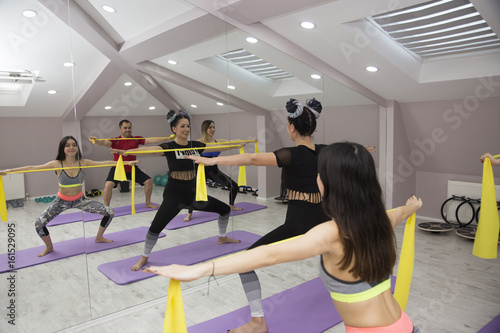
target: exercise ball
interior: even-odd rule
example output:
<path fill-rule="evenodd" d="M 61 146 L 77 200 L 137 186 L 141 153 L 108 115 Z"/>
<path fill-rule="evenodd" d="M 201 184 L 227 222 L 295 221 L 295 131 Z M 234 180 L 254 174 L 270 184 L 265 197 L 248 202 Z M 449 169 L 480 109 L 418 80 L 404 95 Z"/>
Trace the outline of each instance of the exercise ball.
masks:
<path fill-rule="evenodd" d="M 160 175 L 156 175 L 153 180 L 155 185 L 159 185 L 157 186 L 161 185 L 162 176 Z"/>
<path fill-rule="evenodd" d="M 168 175 L 164 175 L 161 179 L 161 186 L 165 187 L 168 181 Z"/>

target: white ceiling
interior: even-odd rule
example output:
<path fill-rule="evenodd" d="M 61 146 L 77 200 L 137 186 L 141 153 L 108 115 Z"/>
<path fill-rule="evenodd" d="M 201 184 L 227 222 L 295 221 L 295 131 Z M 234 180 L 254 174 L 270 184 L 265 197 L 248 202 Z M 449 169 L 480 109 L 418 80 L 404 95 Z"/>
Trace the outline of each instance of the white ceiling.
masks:
<path fill-rule="evenodd" d="M 120 115 L 165 115 L 168 109 L 185 109 L 194 114 L 241 111 L 262 114 L 269 110 L 281 108 L 289 97 L 304 99 L 315 96 L 329 105 L 358 105 L 376 103 L 384 105 L 388 99 L 403 102 L 461 99 L 474 94 L 480 77 L 491 77 L 494 96 L 500 96 L 500 56 L 498 52 L 480 53 L 458 58 L 442 58 L 422 63 L 396 45 L 384 35 L 372 29 L 364 18 L 373 15 L 425 2 L 420 0 L 339 0 L 335 1 L 305 0 L 231 0 L 217 1 L 195 0 L 57 0 L 0 0 L 0 69 L 26 69 L 39 72 L 42 79 L 34 84 L 25 106 L 0 106 L 0 117 L 62 117 L 67 121 L 85 116 Z M 281 82 L 272 82 L 246 73 L 215 56 L 241 47 L 292 74 L 296 79 Z M 474 5 L 496 33 L 500 36 L 500 0 L 471 0 Z M 21 16 L 24 9 L 35 9 L 39 15 L 32 20 Z M 312 30 L 303 30 L 298 23 L 304 20 L 313 21 L 317 27 Z M 378 73 L 368 73 L 364 69 L 369 64 L 381 68 Z M 100 6 L 107 4 L 117 9 L 117 13 L 106 13 Z M 260 40 L 258 44 L 249 44 L 243 39 L 251 35 Z M 320 73 L 325 77 L 320 81 L 309 78 L 312 73 Z M 72 59 L 77 64 L 72 69 L 61 66 Z M 226 87 L 230 83 L 238 88 L 229 92 Z M 56 95 L 46 94 L 49 89 L 58 90 Z M 174 66 L 167 62 L 171 59 L 179 63 Z M 133 82 L 132 86 L 123 86 L 126 81 Z M 225 106 L 215 105 L 220 100 Z"/>

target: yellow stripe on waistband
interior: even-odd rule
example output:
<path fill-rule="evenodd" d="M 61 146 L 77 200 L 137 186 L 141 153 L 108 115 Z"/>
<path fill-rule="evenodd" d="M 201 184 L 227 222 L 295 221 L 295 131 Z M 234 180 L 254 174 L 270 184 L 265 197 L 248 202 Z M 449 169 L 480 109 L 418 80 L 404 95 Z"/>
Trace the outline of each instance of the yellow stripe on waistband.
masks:
<path fill-rule="evenodd" d="M 390 278 L 368 290 L 361 292 L 353 294 L 345 294 L 330 292 L 331 297 L 335 300 L 341 302 L 348 303 L 352 303 L 361 302 L 372 298 L 382 293 L 391 287 L 391 282 Z"/>
<path fill-rule="evenodd" d="M 65 188 L 69 188 L 74 187 L 83 186 L 83 183 L 79 184 L 63 185 L 62 186 L 59 182 L 59 186 Z"/>

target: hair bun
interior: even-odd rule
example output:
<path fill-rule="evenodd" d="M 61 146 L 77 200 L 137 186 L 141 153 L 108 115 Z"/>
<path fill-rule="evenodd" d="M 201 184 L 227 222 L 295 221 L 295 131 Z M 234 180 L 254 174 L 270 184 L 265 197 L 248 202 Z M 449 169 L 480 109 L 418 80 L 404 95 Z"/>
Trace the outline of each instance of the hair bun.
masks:
<path fill-rule="evenodd" d="M 318 101 L 314 98 L 306 100 L 306 107 L 313 113 L 316 118 L 319 118 L 322 108 L 321 102 Z"/>
<path fill-rule="evenodd" d="M 173 119 L 175 117 L 176 113 L 174 110 L 171 110 L 167 113 L 166 118 L 167 122 L 170 123 Z"/>
<path fill-rule="evenodd" d="M 289 113 L 294 113 L 296 110 L 296 104 L 297 100 L 292 98 L 286 103 L 286 111 Z"/>
<path fill-rule="evenodd" d="M 303 107 L 301 103 L 297 100 L 292 98 L 286 103 L 286 110 L 288 113 L 288 117 L 292 118 L 296 118 L 300 116 L 301 115 L 303 111 Z"/>
<path fill-rule="evenodd" d="M 316 112 L 321 113 L 322 109 L 322 104 L 314 98 L 313 98 L 306 101 L 306 105 L 310 108 L 315 110 Z"/>

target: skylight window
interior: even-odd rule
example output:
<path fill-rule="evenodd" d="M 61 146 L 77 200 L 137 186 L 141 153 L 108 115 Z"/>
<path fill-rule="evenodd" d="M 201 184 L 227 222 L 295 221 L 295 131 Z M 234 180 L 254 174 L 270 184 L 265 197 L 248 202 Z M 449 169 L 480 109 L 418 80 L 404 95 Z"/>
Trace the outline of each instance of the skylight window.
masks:
<path fill-rule="evenodd" d="M 293 78 L 293 76 L 287 72 L 270 63 L 243 49 L 238 49 L 226 53 L 219 56 L 224 59 L 254 74 L 266 79 L 273 80 L 280 80 Z"/>
<path fill-rule="evenodd" d="M 468 0 L 436 0 L 369 18 L 372 23 L 376 25 L 395 41 L 419 59 L 437 56 L 451 55 L 475 51 L 500 50 L 500 41 L 491 28 Z"/>

